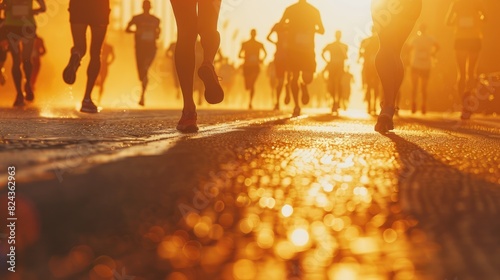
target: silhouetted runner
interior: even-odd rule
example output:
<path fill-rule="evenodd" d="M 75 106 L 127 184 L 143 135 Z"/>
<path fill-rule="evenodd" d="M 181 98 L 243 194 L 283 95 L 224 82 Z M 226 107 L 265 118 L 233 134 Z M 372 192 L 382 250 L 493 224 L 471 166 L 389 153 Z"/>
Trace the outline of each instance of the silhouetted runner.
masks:
<path fill-rule="evenodd" d="M 274 66 L 275 76 L 277 80 L 276 89 L 276 98 L 275 110 L 280 110 L 280 100 L 281 94 L 285 81 L 286 74 L 288 70 L 287 56 L 288 58 L 288 46 L 289 42 L 288 33 L 288 28 L 286 24 L 282 23 L 276 23 L 273 27 L 267 37 L 267 40 L 272 43 L 276 45 L 276 51 L 274 57 Z M 290 101 L 290 97 L 289 86 L 288 81 L 285 87 L 286 94 L 285 99 L 285 104 L 288 104 Z M 271 38 L 274 32 L 276 35 L 276 39 Z"/>
<path fill-rule="evenodd" d="M 157 50 L 156 41 L 159 37 L 160 33 L 160 19 L 150 14 L 151 8 L 151 3 L 149 0 L 145 0 L 142 5 L 143 13 L 135 16 L 132 19 L 127 25 L 126 32 L 131 33 L 135 33 L 135 51 L 137 68 L 140 80 L 142 84 L 142 90 L 139 105 L 144 106 L 145 104 L 145 94 L 148 83 L 148 71 L 154 60 Z M 133 26 L 135 26 L 135 30 L 131 30 Z"/>
<path fill-rule="evenodd" d="M 172 77 L 173 84 L 176 90 L 176 98 L 179 99 L 181 98 L 181 91 L 176 68 L 175 61 L 175 51 L 177 43 L 176 42 L 172 42 L 167 49 L 165 53 L 165 56 L 171 61 Z"/>
<path fill-rule="evenodd" d="M 421 110 L 422 114 L 426 114 L 427 110 L 426 106 L 427 100 L 427 88 L 433 61 L 433 57 L 435 57 L 436 53 L 439 49 L 439 45 L 436 40 L 427 34 L 427 27 L 423 23 L 420 27 L 416 37 L 411 40 L 409 44 L 411 73 L 412 87 L 412 114 L 416 113 L 417 109 L 418 89 L 420 82 L 421 86 L 422 97 L 421 106 Z"/>
<path fill-rule="evenodd" d="M 195 68 L 195 46 L 198 34 L 200 35 L 204 54 L 202 65 L 198 69 L 198 75 L 203 80 L 205 87 L 205 98 L 209 104 L 216 104 L 222 102 L 224 98 L 224 93 L 221 86 L 213 65 L 220 43 L 220 36 L 217 29 L 221 0 L 170 0 L 172 5 L 177 25 L 177 44 L 175 56 L 177 70 L 182 91 L 184 103 L 182 116 L 176 128 L 182 132 L 198 132 L 196 108 L 193 97 L 193 75 Z"/>
<path fill-rule="evenodd" d="M 472 91 L 476 83 L 477 79 L 476 73 L 477 63 L 482 46 L 483 33 L 482 29 L 485 18 L 484 9 L 480 0 L 457 0 L 452 3 L 446 20 L 448 25 L 454 26 L 455 30 L 455 45 L 456 59 L 458 66 L 458 91 L 463 103 L 463 106 L 461 119 L 469 119 L 472 113 L 475 102 L 470 100 Z"/>
<path fill-rule="evenodd" d="M 345 63 L 348 57 L 347 55 L 348 51 L 348 46 L 341 42 L 342 32 L 340 31 L 336 31 L 335 36 L 335 41 L 324 48 L 322 52 L 322 57 L 327 64 L 329 74 L 328 85 L 328 89 L 331 95 L 333 100 L 332 109 L 332 113 L 337 114 L 340 107 L 342 96 L 342 78 L 344 73 Z M 329 59 L 325 56 L 329 52 Z"/>
<path fill-rule="evenodd" d="M 260 64 L 263 62 L 267 55 L 267 53 L 262 43 L 257 41 L 256 38 L 257 33 L 255 29 L 251 29 L 251 39 L 243 43 L 241 49 L 239 53 L 239 58 L 244 59 L 243 68 L 243 72 L 245 83 L 245 89 L 250 92 L 249 109 L 252 109 L 252 102 L 254 97 L 255 91 L 255 84 L 257 79 L 260 72 Z M 261 53 L 265 54 L 261 57 Z"/>
<path fill-rule="evenodd" d="M 98 102 L 100 105 L 104 91 L 105 84 L 108 76 L 109 70 L 110 65 L 114 62 L 116 57 L 115 56 L 114 49 L 112 45 L 105 41 L 104 40 L 101 50 L 101 66 L 100 68 L 99 75 L 96 81 L 96 87 L 99 87 L 99 97 Z"/>
<path fill-rule="evenodd" d="M 365 90 L 365 100 L 367 104 L 367 113 L 373 115 L 377 114 L 378 101 L 380 97 L 380 82 L 379 78 L 375 64 L 377 54 L 380 46 L 378 37 L 374 29 L 373 35 L 365 39 L 361 43 L 359 53 L 359 59 L 363 59 L 362 77 L 363 81 L 363 87 Z"/>
<path fill-rule="evenodd" d="M 36 34 L 36 22 L 33 16 L 46 11 L 46 5 L 44 0 L 4 0 L 1 5 L 5 12 L 5 16 L 4 27 L 7 34 L 7 38 L 9 45 L 9 50 L 12 55 L 12 74 L 17 94 L 14 104 L 15 107 L 21 107 L 25 105 L 24 101 L 34 101 L 34 93 L 30 83 L 33 69 L 31 58 L 34 43 Z M 25 97 L 23 94 L 22 85 L 23 77 L 21 69 L 21 64 L 23 65 L 23 69 L 26 81 L 24 85 Z M 35 1 L 39 4 L 39 8 L 33 10 L 33 2 Z"/>
<path fill-rule="evenodd" d="M 69 7 L 71 29 L 73 40 L 73 46 L 71 50 L 71 56 L 67 66 L 63 72 L 63 78 L 66 83 L 70 85 L 74 84 L 76 77 L 76 73 L 82 58 L 86 53 L 87 49 L 87 42 L 86 33 L 89 26 L 91 31 L 90 50 L 90 60 L 87 72 L 87 82 L 84 97 L 82 103 L 81 112 L 90 113 L 98 113 L 98 109 L 91 99 L 91 94 L 100 71 L 101 62 L 100 57 L 102 46 L 106 35 L 109 18 L 110 9 L 109 0 L 70 0 Z"/>
<path fill-rule="evenodd" d="M 4 86 L 6 82 L 5 69 L 5 63 L 7 59 L 7 57 L 8 49 L 9 45 L 7 37 L 7 32 L 5 27 L 4 26 L 5 18 L 0 18 L 0 85 Z"/>
<path fill-rule="evenodd" d="M 32 74 L 30 82 L 31 83 L 31 87 L 34 91 L 35 90 L 35 86 L 41 67 L 41 57 L 45 55 L 47 51 L 44 42 L 42 38 L 37 35 L 36 35 L 32 54 L 31 58 L 33 70 L 32 68 Z"/>
<path fill-rule="evenodd" d="M 302 89 L 302 103 L 306 105 L 309 101 L 309 95 L 307 85 L 313 81 L 313 77 L 316 70 L 315 43 L 315 33 L 324 34 L 324 29 L 319 10 L 311 5 L 305 0 L 300 0 L 286 9 L 280 23 L 288 26 L 288 53 L 289 67 L 291 74 L 291 89 L 295 104 L 293 116 L 299 116 L 301 111 L 299 100 L 299 89 Z"/>
<path fill-rule="evenodd" d="M 420 15 L 422 7 L 422 0 L 399 0 L 396 6 L 392 0 L 372 0 L 372 16 L 374 21 L 375 27 L 378 31 L 378 35 L 380 43 L 380 48 L 376 58 L 376 66 L 384 92 L 381 112 L 375 126 L 376 131 L 382 133 L 386 133 L 394 129 L 393 119 L 396 109 L 396 98 L 402 83 L 404 76 L 404 67 L 401 58 L 401 51 L 416 22 Z M 391 17 L 383 17 L 388 14 Z"/>

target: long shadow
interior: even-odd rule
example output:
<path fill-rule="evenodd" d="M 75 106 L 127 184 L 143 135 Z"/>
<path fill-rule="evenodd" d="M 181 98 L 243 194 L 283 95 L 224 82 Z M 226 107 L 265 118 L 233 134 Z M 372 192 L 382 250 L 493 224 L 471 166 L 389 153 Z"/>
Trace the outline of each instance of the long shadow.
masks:
<path fill-rule="evenodd" d="M 417 227 L 423 229 L 427 235 L 439 248 L 437 258 L 431 260 L 437 268 L 441 268 L 446 279 L 500 279 L 500 234 L 500 220 L 498 216 L 500 208 L 500 185 L 486 180 L 474 174 L 466 173 L 445 164 L 417 145 L 395 134 L 385 135 L 394 142 L 401 166 L 398 176 L 400 198 L 398 202 L 404 211 L 415 217 L 419 223 Z"/>
<path fill-rule="evenodd" d="M 498 136 L 500 135 L 500 131 L 498 128 L 482 126 L 477 124 L 472 121 L 450 120 L 446 120 L 444 119 L 441 121 L 424 119 L 414 118 L 401 118 L 405 121 L 411 123 L 416 123 L 427 126 L 435 128 L 449 132 L 461 133 L 465 134 L 485 136 L 489 136 L 493 135 Z"/>

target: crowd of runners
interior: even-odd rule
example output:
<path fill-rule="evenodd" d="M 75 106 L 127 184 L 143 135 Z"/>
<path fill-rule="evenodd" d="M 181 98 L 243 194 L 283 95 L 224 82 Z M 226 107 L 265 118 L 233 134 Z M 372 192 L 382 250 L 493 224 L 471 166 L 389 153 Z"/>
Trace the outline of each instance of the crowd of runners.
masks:
<path fill-rule="evenodd" d="M 362 41 L 359 50 L 358 62 L 362 64 L 362 81 L 368 113 L 379 116 L 375 130 L 384 133 L 393 129 L 393 116 L 397 113 L 399 92 L 405 73 L 405 64 L 409 66 L 412 84 L 411 107 L 413 113 L 420 109 L 422 113 L 426 113 L 427 85 L 436 54 L 440 48 L 439 42 L 428 35 L 425 24 L 418 25 L 418 34 L 413 38 L 408 39 L 422 10 L 422 0 L 401 0 L 396 12 L 390 0 L 372 0 L 372 13 L 374 21 L 373 34 Z M 342 41 L 342 31 L 337 30 L 333 42 L 325 46 L 320 54 L 327 66 L 317 72 L 315 37 L 326 33 L 319 10 L 305 0 L 299 0 L 284 11 L 280 21 L 271 27 L 266 39 L 275 45 L 274 57 L 266 70 L 274 92 L 268 96 L 273 99 L 274 109 L 279 110 L 282 102 L 288 104 L 293 101 L 293 116 L 300 116 L 302 105 L 308 104 L 312 98 L 308 87 L 319 75 L 325 80 L 332 113 L 337 114 L 348 107 L 353 77 L 348 64 L 349 46 Z M 224 92 L 232 89 L 236 67 L 220 52 L 220 34 L 217 30 L 221 0 L 170 0 L 177 25 L 177 41 L 167 49 L 166 56 L 172 59 L 176 78 L 177 97 L 183 99 L 183 113 L 176 129 L 185 132 L 198 131 L 196 107 L 202 102 L 202 96 L 210 104 L 218 104 L 224 100 Z M 114 48 L 105 39 L 109 22 L 110 6 L 109 0 L 69 0 L 70 25 L 73 42 L 69 57 L 69 61 L 62 74 L 63 80 L 70 85 L 75 83 L 81 60 L 89 52 L 90 60 L 87 70 L 87 81 L 80 112 L 97 114 L 98 108 L 91 97 L 94 87 L 99 87 L 99 102 L 102 96 L 109 66 L 115 59 Z M 0 84 L 5 84 L 4 65 L 8 51 L 12 56 L 12 76 L 16 91 L 15 107 L 21 107 L 35 99 L 35 86 L 40 68 L 40 57 L 46 52 L 43 40 L 37 35 L 35 16 L 46 11 L 45 0 L 2 0 L 1 5 Z M 455 0 L 451 6 L 445 23 L 455 28 L 455 50 L 459 70 L 458 91 L 465 100 L 471 93 L 476 81 L 476 67 L 482 39 L 482 23 L 485 19 L 484 10 L 478 0 Z M 142 4 L 143 12 L 132 17 L 125 31 L 134 34 L 137 72 L 142 88 L 139 105 L 144 106 L 148 84 L 148 71 L 157 55 L 157 42 L 161 33 L 159 18 L 151 14 L 152 8 L 150 1 L 146 0 Z M 263 43 L 258 41 L 257 31 L 252 29 L 248 40 L 242 43 L 239 55 L 245 88 L 249 93 L 248 109 L 252 109 L 256 88 L 256 82 L 268 53 Z M 378 14 L 391 12 L 391 20 L 383 24 L 377 23 Z M 467 120 L 472 112 L 464 105 L 462 117 Z M 87 51 L 87 29 L 91 32 L 90 46 Z M 200 92 L 197 103 L 194 98 L 195 91 Z"/>

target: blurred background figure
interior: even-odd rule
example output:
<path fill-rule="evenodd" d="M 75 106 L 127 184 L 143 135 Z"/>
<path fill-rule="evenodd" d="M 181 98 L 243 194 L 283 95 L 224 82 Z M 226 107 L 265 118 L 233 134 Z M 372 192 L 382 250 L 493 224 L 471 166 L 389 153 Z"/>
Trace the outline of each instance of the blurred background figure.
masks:
<path fill-rule="evenodd" d="M 257 31 L 253 28 L 250 33 L 251 38 L 247 41 L 242 44 L 239 54 L 239 58 L 244 59 L 243 68 L 243 74 L 245 82 L 245 89 L 250 92 L 248 109 L 253 109 L 252 103 L 255 93 L 255 84 L 257 80 L 258 76 L 260 72 L 260 65 L 268 55 L 262 43 L 256 40 Z"/>
<path fill-rule="evenodd" d="M 44 0 L 28 0 L 21 2 L 13 0 L 4 0 L 0 5 L 5 11 L 4 31 L 8 34 L 8 38 L 9 50 L 12 55 L 12 74 L 16 90 L 16 98 L 14 103 L 14 107 L 21 107 L 25 105 L 25 101 L 34 101 L 34 93 L 31 84 L 32 74 L 33 68 L 31 59 L 36 35 L 36 22 L 34 16 L 46 11 L 46 5 Z M 22 87 L 23 75 L 21 70 L 21 64 L 23 69 L 25 80 L 24 88 L 25 94 L 24 96 Z M 33 2 L 37 2 L 40 8 L 33 9 Z"/>
<path fill-rule="evenodd" d="M 295 106 L 292 117 L 296 117 L 300 115 L 301 111 L 299 100 L 299 90 L 302 89 L 302 97 L 301 101 L 305 105 L 309 103 L 309 95 L 307 87 L 313 80 L 316 69 L 315 40 L 315 33 L 324 34 L 325 30 L 322 22 L 320 13 L 318 9 L 311 5 L 305 0 L 300 0 L 286 9 L 280 23 L 288 27 L 288 48 L 289 68 L 291 75 L 290 86 L 295 104 Z"/>
<path fill-rule="evenodd" d="M 409 44 L 411 76 L 412 86 L 412 113 L 415 114 L 417 110 L 417 105 L 419 82 L 421 86 L 421 110 L 422 114 L 426 114 L 427 94 L 428 83 L 432 66 L 433 66 L 433 60 L 440 47 L 437 41 L 432 37 L 427 34 L 427 26 L 424 24 L 420 25 L 420 26 L 416 37 L 411 40 Z"/>
<path fill-rule="evenodd" d="M 396 98 L 399 92 L 404 76 L 404 66 L 401 57 L 402 49 L 420 15 L 422 8 L 422 0 L 400 0 L 398 13 L 394 12 L 389 20 L 384 22 L 379 22 L 380 15 L 394 10 L 393 0 L 372 0 L 372 15 L 375 27 L 378 31 L 378 35 L 380 43 L 380 48 L 376 58 L 376 66 L 382 85 L 384 94 L 381 112 L 378 117 L 377 123 L 374 130 L 381 133 L 386 133 L 394 129 L 393 118 L 396 111 Z"/>
<path fill-rule="evenodd" d="M 237 70 L 233 63 L 230 62 L 228 57 L 222 56 L 218 69 L 218 72 L 221 78 L 221 85 L 226 95 L 225 102 L 226 100 L 226 104 L 228 103 L 230 98 L 231 98 L 231 93 L 235 84 Z"/>
<path fill-rule="evenodd" d="M 31 60 L 33 69 L 32 70 L 31 83 L 31 87 L 35 92 L 35 86 L 41 67 L 41 57 L 45 55 L 46 53 L 46 48 L 43 39 L 37 35 L 35 35 L 35 39 L 33 49 Z"/>
<path fill-rule="evenodd" d="M 335 41 L 324 48 L 322 52 L 322 57 L 327 64 L 328 74 L 328 89 L 332 97 L 333 102 L 332 107 L 332 114 L 338 114 L 338 109 L 339 111 L 342 95 L 342 78 L 344 74 L 345 62 L 348 58 L 347 54 L 348 52 L 348 46 L 341 42 L 342 35 L 341 31 L 337 30 L 335 34 Z M 329 58 L 325 57 L 328 52 L 329 54 Z"/>
<path fill-rule="evenodd" d="M 143 3 L 143 13 L 133 17 L 126 28 L 126 33 L 135 33 L 135 51 L 137 67 L 139 78 L 142 84 L 142 90 L 139 105 L 144 107 L 145 103 L 145 93 L 149 82 L 148 75 L 148 71 L 154 60 L 157 50 L 156 41 L 159 37 L 161 32 L 160 25 L 160 19 L 150 13 L 152 8 L 150 0 L 145 0 Z M 135 26 L 135 30 L 131 30 L 133 26 Z"/>
<path fill-rule="evenodd" d="M 4 66 L 7 58 L 8 48 L 7 32 L 4 26 L 5 19 L 3 15 L 5 11 L 1 10 L 0 11 L 0 85 L 5 85 L 6 81 L 5 71 L 5 67 Z"/>
<path fill-rule="evenodd" d="M 90 54 L 90 60 L 87 72 L 87 81 L 84 95 L 80 111 L 86 113 L 98 113 L 99 111 L 97 107 L 91 99 L 91 94 L 100 71 L 101 63 L 100 56 L 103 43 L 106 35 L 109 22 L 110 5 L 108 0 L 70 0 L 69 7 L 71 30 L 73 41 L 73 46 L 71 49 L 71 57 L 66 67 L 63 72 L 63 78 L 66 83 L 70 85 L 74 84 L 76 79 L 76 72 L 80 65 L 81 60 L 86 53 L 87 49 L 87 30 L 90 26 L 91 35 Z"/>
<path fill-rule="evenodd" d="M 354 77 L 350 70 L 350 66 L 346 66 L 345 71 L 343 71 L 343 74 L 341 78 L 341 92 L 340 105 L 341 107 L 345 112 L 348 108 L 349 104 L 352 90 L 352 86 L 355 82 Z"/>
<path fill-rule="evenodd" d="M 458 67 L 458 92 L 462 100 L 462 119 L 469 119 L 476 103 L 470 99 L 471 93 L 476 83 L 477 79 L 476 71 L 477 63 L 482 46 L 483 33 L 482 29 L 485 16 L 481 0 L 456 0 L 451 4 L 446 21 L 447 24 L 454 27 L 456 60 Z M 472 101 L 473 104 L 467 104 Z"/>
<path fill-rule="evenodd" d="M 168 58 L 171 64 L 172 81 L 176 90 L 176 98 L 179 99 L 181 98 L 181 91 L 176 69 L 175 62 L 175 56 L 176 42 L 172 42 L 167 49 L 165 53 L 166 57 Z"/>
<path fill-rule="evenodd" d="M 274 75 L 276 79 L 276 83 L 275 87 L 276 93 L 276 102 L 274 110 L 280 110 L 280 102 L 281 94 L 285 81 L 285 76 L 287 76 L 288 66 L 287 67 L 289 37 L 288 39 L 288 30 L 287 25 L 282 23 L 278 23 L 273 26 L 267 37 L 267 40 L 275 45 L 276 47 L 273 64 L 274 71 Z M 290 100 L 289 84 L 288 81 L 285 87 L 286 95 L 285 100 L 285 104 L 289 104 Z M 277 34 L 273 40 L 273 33 Z"/>
<path fill-rule="evenodd" d="M 106 81 L 108 76 L 109 71 L 109 67 L 112 65 L 115 60 L 115 54 L 113 46 L 106 41 L 105 41 L 102 46 L 101 57 L 101 66 L 98 78 L 96 81 L 96 86 L 99 87 L 99 97 L 98 102 L 100 105 L 102 98 Z"/>
<path fill-rule="evenodd" d="M 359 51 L 359 57 L 358 61 L 363 60 L 362 73 L 362 79 L 363 87 L 365 90 L 365 95 L 364 99 L 367 104 L 367 113 L 371 115 L 377 115 L 377 109 L 380 99 L 380 82 L 379 78 L 375 64 L 375 60 L 380 47 L 378 38 L 375 32 L 374 33 L 375 29 L 373 29 L 373 34 L 369 37 L 364 39 L 361 43 Z"/>

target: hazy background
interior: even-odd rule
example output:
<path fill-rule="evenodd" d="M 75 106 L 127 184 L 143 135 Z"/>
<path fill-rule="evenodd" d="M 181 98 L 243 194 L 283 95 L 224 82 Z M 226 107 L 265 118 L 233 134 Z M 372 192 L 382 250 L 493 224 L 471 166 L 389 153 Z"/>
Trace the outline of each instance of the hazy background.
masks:
<path fill-rule="evenodd" d="M 67 9 L 69 0 L 47 0 L 48 12 L 37 17 L 39 35 L 44 38 L 48 53 L 42 59 L 42 67 L 36 90 L 36 102 L 32 105 L 47 110 L 56 106 L 75 107 L 79 104 L 83 95 L 88 57 L 85 57 L 79 70 L 76 84 L 70 88 L 62 82 L 62 72 L 69 58 L 69 51 L 72 45 Z M 133 35 L 124 33 L 123 29 L 133 14 L 141 13 L 142 0 L 112 0 L 113 5 L 107 41 L 114 45 L 117 60 L 111 67 L 101 105 L 105 108 L 137 108 L 138 94 L 140 88 L 136 72 L 133 48 Z M 316 43 L 318 56 L 325 45 L 333 40 L 335 30 L 342 30 L 344 34 L 343 41 L 350 46 L 350 57 L 348 62 L 357 81 L 353 88 L 352 106 L 356 108 L 364 108 L 360 82 L 360 66 L 356 61 L 360 41 L 370 34 L 371 20 L 369 6 L 371 0 L 312 0 L 308 2 L 319 8 L 326 28 L 326 35 L 317 37 Z M 296 2 L 295 0 L 224 0 L 221 13 L 220 28 L 222 35 L 221 52 L 237 65 L 242 63 L 237 57 L 241 42 L 248 39 L 250 28 L 257 28 L 259 41 L 265 42 L 265 38 L 273 25 L 280 19 L 285 7 Z M 444 18 L 452 0 L 424 0 L 424 9 L 420 22 L 425 22 L 428 26 L 428 33 L 438 39 L 442 48 L 430 82 L 429 110 L 448 110 L 459 101 L 455 88 L 456 70 L 453 47 L 453 33 L 451 28 L 444 25 Z M 181 104 L 176 98 L 170 61 L 166 59 L 164 50 L 175 38 L 175 23 L 168 0 L 153 0 L 153 13 L 162 19 L 163 32 L 156 61 L 150 72 L 150 88 L 147 94 L 146 105 L 150 108 L 180 108 Z M 500 26 L 500 0 L 485 0 L 485 4 L 488 18 L 483 50 L 479 64 L 479 73 L 500 71 L 500 41 L 498 37 Z M 241 75 L 239 75 L 233 91 L 227 94 L 229 102 L 219 106 L 202 106 L 209 108 L 246 108 L 248 93 L 244 92 Z M 253 107 L 263 109 L 272 109 L 271 90 L 263 67 L 258 83 L 259 89 Z M 15 97 L 10 70 L 10 54 L 5 71 L 8 77 L 7 85 L 0 88 L 0 107 L 11 107 Z M 317 94 L 320 100 L 326 100 L 326 85 L 319 80 L 312 88 L 313 94 Z M 401 101 L 402 108 L 408 108 L 408 81 L 406 80 Z M 275 50 L 273 44 L 265 43 L 268 54 L 268 63 L 273 57 Z M 324 64 L 318 57 L 318 71 L 324 69 Z M 97 100 L 97 90 L 92 97 Z"/>

